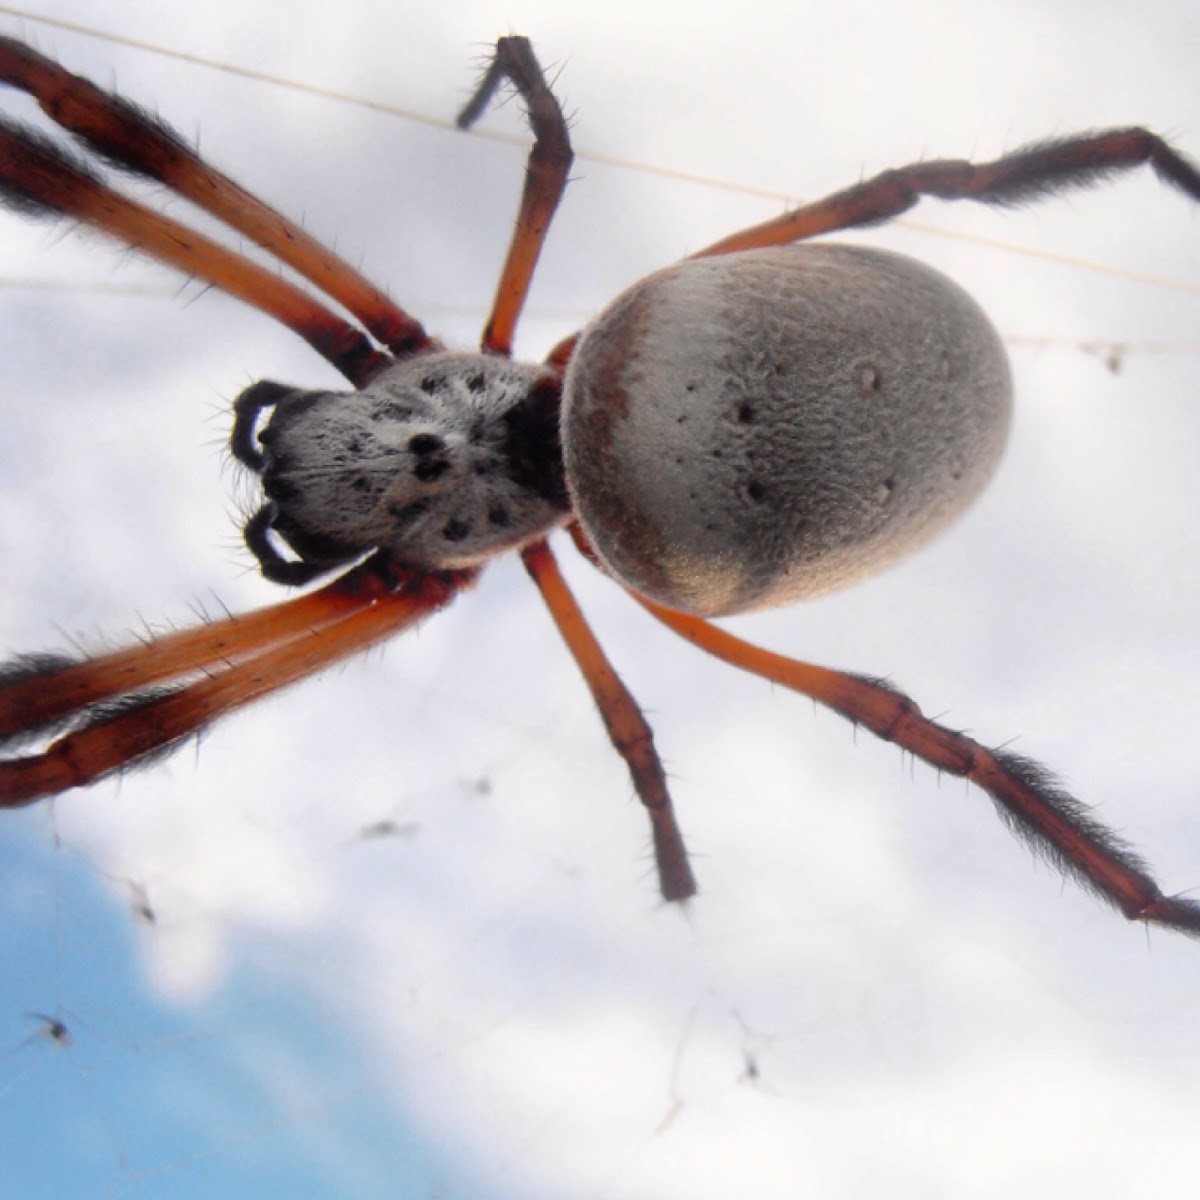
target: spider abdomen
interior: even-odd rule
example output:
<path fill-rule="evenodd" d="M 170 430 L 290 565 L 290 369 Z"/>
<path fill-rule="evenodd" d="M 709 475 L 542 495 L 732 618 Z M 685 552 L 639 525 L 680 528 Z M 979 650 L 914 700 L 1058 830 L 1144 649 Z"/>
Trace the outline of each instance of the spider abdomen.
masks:
<path fill-rule="evenodd" d="M 563 436 L 567 478 L 574 506 L 590 540 L 612 573 L 632 588 L 669 606 L 706 617 L 810 598 L 872 574 L 922 544 L 964 510 L 989 480 L 1004 447 L 1011 407 L 1008 361 L 997 334 L 977 304 L 955 284 L 923 264 L 899 255 L 862 247 L 803 244 L 686 261 L 644 279 L 617 299 L 582 334 L 564 383 Z"/>

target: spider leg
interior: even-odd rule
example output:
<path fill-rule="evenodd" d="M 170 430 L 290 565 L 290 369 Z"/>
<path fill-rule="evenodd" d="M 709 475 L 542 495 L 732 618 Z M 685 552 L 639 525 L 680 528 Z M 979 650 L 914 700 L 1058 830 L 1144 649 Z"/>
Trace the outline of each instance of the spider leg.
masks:
<path fill-rule="evenodd" d="M 368 280 L 309 235 L 305 230 L 245 190 L 199 157 L 168 125 L 128 101 L 108 93 L 12 38 L 0 38 L 0 80 L 31 94 L 51 119 L 79 138 L 112 165 L 159 181 L 267 250 L 353 314 L 376 339 L 396 353 L 410 353 L 426 348 L 431 341 L 421 324 L 397 306 Z"/>
<path fill-rule="evenodd" d="M 806 695 L 942 771 L 971 780 L 991 797 L 1004 821 L 1041 856 L 1132 919 L 1158 924 L 1200 937 L 1200 902 L 1163 894 L 1139 856 L 1119 836 L 1096 820 L 1086 807 L 1065 792 L 1046 770 L 1022 756 L 988 749 L 963 734 L 928 719 L 911 699 L 881 682 L 793 660 L 742 641 L 700 619 L 666 609 L 640 597 L 635 597 L 658 619 L 682 637 L 724 661 Z"/>
<path fill-rule="evenodd" d="M 512 36 L 498 39 L 494 55 L 476 91 L 457 117 L 458 127 L 466 129 L 478 119 L 504 79 L 511 81 L 524 101 L 535 140 L 528 159 L 525 183 L 516 225 L 482 341 L 483 349 L 511 357 L 513 336 L 549 226 L 566 187 L 567 177 L 573 158 L 566 122 L 558 102 L 549 88 L 528 38 Z"/>
<path fill-rule="evenodd" d="M 388 586 L 372 558 L 315 591 L 250 613 L 163 634 L 130 648 L 78 661 L 55 655 L 26 656 L 7 665 L 0 676 L 0 745 L 16 742 L 59 725 L 66 719 L 96 704 L 138 692 L 183 676 L 219 668 L 347 616 L 386 592 Z"/>
<path fill-rule="evenodd" d="M 697 253 L 694 257 L 713 256 L 762 247 L 784 244 L 852 227 L 868 226 L 888 220 L 912 208 L 923 195 L 945 200 L 968 199 L 1003 207 L 1041 199 L 1071 188 L 1092 186 L 1111 174 L 1149 163 L 1160 179 L 1200 202 L 1200 170 L 1158 136 L 1142 128 L 1124 128 L 1084 134 L 1030 145 L 990 162 L 975 164 L 960 159 L 922 162 L 884 172 L 859 184 L 727 237 Z"/>
<path fill-rule="evenodd" d="M 76 663 L 42 657 L 14 664 L 0 681 L 0 741 L 10 744 L 69 728 L 42 751 L 0 761 L 0 808 L 15 807 L 95 780 L 127 766 L 149 762 L 224 715 L 400 631 L 449 603 L 476 576 L 474 570 L 420 575 L 398 573 L 379 555 L 314 593 L 254 613 L 155 638 L 136 648 Z"/>
<path fill-rule="evenodd" d="M 681 833 L 675 817 L 662 765 L 653 743 L 653 733 L 642 712 L 612 666 L 573 597 L 545 540 L 538 540 L 521 551 L 524 564 L 539 589 L 558 628 L 582 672 L 606 726 L 611 741 L 628 766 L 636 792 L 650 816 L 661 893 L 667 901 L 684 900 L 694 895 L 697 889 Z"/>
<path fill-rule="evenodd" d="M 365 334 L 277 275 L 186 226 L 112 190 L 80 162 L 73 162 L 59 146 L 26 130 L 0 122 L 0 199 L 31 215 L 69 215 L 190 276 L 200 278 L 268 314 L 298 334 L 356 385 L 361 385 L 393 360 L 388 355 L 374 348 Z"/>

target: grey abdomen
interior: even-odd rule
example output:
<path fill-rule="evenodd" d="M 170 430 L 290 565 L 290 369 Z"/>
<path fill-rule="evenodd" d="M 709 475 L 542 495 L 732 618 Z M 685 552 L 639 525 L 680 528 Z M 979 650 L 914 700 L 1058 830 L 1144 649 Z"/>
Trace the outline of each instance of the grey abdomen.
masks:
<path fill-rule="evenodd" d="M 888 252 L 851 246 L 802 244 L 680 263 L 635 284 L 584 330 L 566 378 L 563 411 L 564 454 L 573 503 L 588 536 L 610 570 L 633 589 L 674 608 L 711 617 L 813 597 L 870 575 L 921 545 L 960 513 L 987 483 L 1001 455 L 1009 422 L 1011 388 L 1006 355 L 989 320 L 963 289 L 919 262 Z"/>

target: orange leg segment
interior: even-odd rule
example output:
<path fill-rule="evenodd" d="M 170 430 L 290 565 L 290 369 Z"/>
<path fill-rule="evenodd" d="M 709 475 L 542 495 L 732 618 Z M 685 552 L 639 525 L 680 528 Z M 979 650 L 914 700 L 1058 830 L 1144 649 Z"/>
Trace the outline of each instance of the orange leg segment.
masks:
<path fill-rule="evenodd" d="M 925 717 L 911 699 L 880 682 L 786 658 L 738 639 L 698 618 L 680 614 L 638 597 L 643 606 L 681 637 L 726 662 L 806 695 L 939 769 L 971 780 L 992 798 L 1005 822 L 1038 852 L 1089 889 L 1118 908 L 1126 917 L 1167 926 L 1200 937 L 1200 903 L 1186 898 L 1164 896 L 1142 861 L 1117 835 L 1100 824 L 1083 805 L 1062 790 L 1045 769 L 1020 756 L 990 749 Z"/>
<path fill-rule="evenodd" d="M 0 38 L 0 80 L 31 94 L 51 119 L 82 139 L 111 162 L 162 183 L 263 247 L 349 311 L 382 343 L 397 353 L 423 349 L 430 341 L 421 324 L 398 307 L 366 278 L 311 237 L 305 230 L 252 195 L 205 162 L 167 126 L 120 97 L 113 96 L 14 39 Z"/>
<path fill-rule="evenodd" d="M 70 216 L 180 271 L 203 280 L 271 316 L 300 336 L 358 386 L 391 362 L 390 356 L 373 348 L 365 334 L 274 273 L 233 252 L 213 240 L 114 191 L 45 142 L 10 127 L 0 126 L 0 189 L 35 216 L 42 211 Z"/>
<path fill-rule="evenodd" d="M 1149 163 L 1162 180 L 1200 202 L 1200 170 L 1155 134 L 1137 127 L 1082 135 L 1025 147 L 992 162 L 976 164 L 961 160 L 928 161 L 884 172 L 869 180 L 725 238 L 692 256 L 705 257 L 788 243 L 840 230 L 883 223 L 912 208 L 923 195 L 945 200 L 966 199 L 1003 206 L 1037 200 L 1072 187 L 1090 186 L 1108 174 Z"/>
<path fill-rule="evenodd" d="M 82 786 L 172 748 L 219 717 L 305 677 L 406 628 L 445 605 L 476 577 L 474 571 L 405 577 L 397 586 L 366 564 L 310 596 L 248 616 L 165 637 L 116 655 L 15 679 L 0 688 L 0 717 L 11 741 L 44 731 L 56 720 L 78 716 L 78 727 L 56 739 L 42 752 L 0 761 L 0 807 L 16 807 L 73 787 Z M 154 687 L 156 681 L 201 673 L 201 677 L 172 691 Z M 64 710 L 69 696 L 78 699 L 74 711 Z"/>
<path fill-rule="evenodd" d="M 649 813 L 661 892 L 668 901 L 684 900 L 696 894 L 696 884 L 670 798 L 662 765 L 654 746 L 652 731 L 636 702 L 619 677 L 592 632 L 569 589 L 546 542 L 538 541 L 522 550 L 523 562 L 539 589 L 558 628 L 583 673 L 613 743 L 628 766 L 637 794 Z"/>
<path fill-rule="evenodd" d="M 262 652 L 265 648 L 314 631 L 363 608 L 395 588 L 370 559 L 316 591 L 254 612 L 159 635 L 131 648 L 77 661 L 34 656 L 31 670 L 23 670 L 21 659 L 0 687 L 0 741 L 26 736 L 98 703 L 144 690 L 186 676 L 219 669 Z"/>
<path fill-rule="evenodd" d="M 545 80 L 528 38 L 509 36 L 498 40 L 495 54 L 475 94 L 458 116 L 458 126 L 466 129 L 478 119 L 504 78 L 510 79 L 525 102 L 535 141 L 528 160 L 526 178 L 516 225 L 482 341 L 483 348 L 510 358 L 515 330 L 549 226 L 563 194 L 573 157 L 566 124 L 558 103 Z"/>

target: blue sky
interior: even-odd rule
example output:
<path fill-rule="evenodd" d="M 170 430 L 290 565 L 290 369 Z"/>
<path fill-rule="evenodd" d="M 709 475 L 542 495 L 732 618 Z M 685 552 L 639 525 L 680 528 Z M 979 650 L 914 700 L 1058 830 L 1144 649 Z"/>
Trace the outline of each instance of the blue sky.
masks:
<path fill-rule="evenodd" d="M 200 1197 L 231 1193 L 297 1197 L 405 1195 L 496 1195 L 460 1160 L 403 1125 L 370 1053 L 370 1042 L 339 1026 L 315 996 L 280 987 L 270 973 L 245 960 L 202 1007 L 166 1005 L 145 982 L 130 911 L 97 883 L 93 872 L 67 854 L 48 853 L 35 818 L 23 833 L 14 829 L 5 844 L 2 949 L 8 995 L 55 1000 L 51 1012 L 8 1012 L 6 1048 L 0 1052 L 0 1102 L 9 1150 L 0 1166 L 0 1185 L 7 1194 L 32 1198 L 84 1195 Z M 55 1042 L 43 1016 L 64 1023 L 70 1038 Z M 284 1077 L 292 1083 L 291 1095 L 280 1094 Z"/>
<path fill-rule="evenodd" d="M 518 565 L 500 561 L 451 611 L 407 638 L 222 724 L 166 764 L 12 818 L 0 832 L 0 1114 L 10 1135 L 0 1167 L 35 1195 L 479 1196 L 638 1197 L 932 1196 L 1147 1195 L 1175 1190 L 1194 1168 L 1197 947 L 1127 925 L 1032 861 L 981 798 L 783 692 L 701 659 L 563 548 L 564 565 L 609 651 L 652 718 L 702 884 L 686 918 L 655 901 L 643 821 L 584 691 Z M 841 596 L 733 622 L 735 631 L 786 653 L 896 679 L 931 713 L 1048 762 L 1147 854 L 1168 890 L 1200 883 L 1193 726 L 1200 707 L 1197 346 L 1197 212 L 1147 178 L 1010 215 L 925 205 L 903 226 L 859 235 L 938 265 L 980 298 L 1011 347 L 1018 399 L 1012 442 L 997 482 L 960 526 L 909 563 Z M 528 33 L 559 77 L 580 156 L 523 325 L 517 353 L 536 358 L 634 279 L 784 205 L 920 156 L 989 155 L 1051 133 L 1144 120 L 1200 158 L 1194 84 L 1200 29 L 1192 4 L 804 5 L 707 5 L 347 4 L 332 25 L 325 6 L 123 4 L 121 13 L 66 0 L 39 11 L 438 118 L 454 113 L 486 42 L 509 29 Z M 278 600 L 239 545 L 236 517 L 246 492 L 222 458 L 229 400 L 256 377 L 332 383 L 329 369 L 282 329 L 93 239 L 2 219 L 0 533 L 10 585 L 0 596 L 0 644 L 17 649 L 108 645 L 142 630 Z M 521 146 L 463 135 L 4 16 L 3 27 L 162 112 L 238 178 L 303 219 L 455 345 L 473 343 L 490 299 L 524 166 Z M 64 1018 L 75 1034 L 68 1048 L 38 1038 L 32 1010 Z M 1129 344 L 1116 374 L 1086 344 Z M 407 834 L 366 840 L 361 830 L 385 819 Z M 511 105 L 487 129 L 522 134 Z M 613 156 L 678 174 L 615 166 Z"/>

